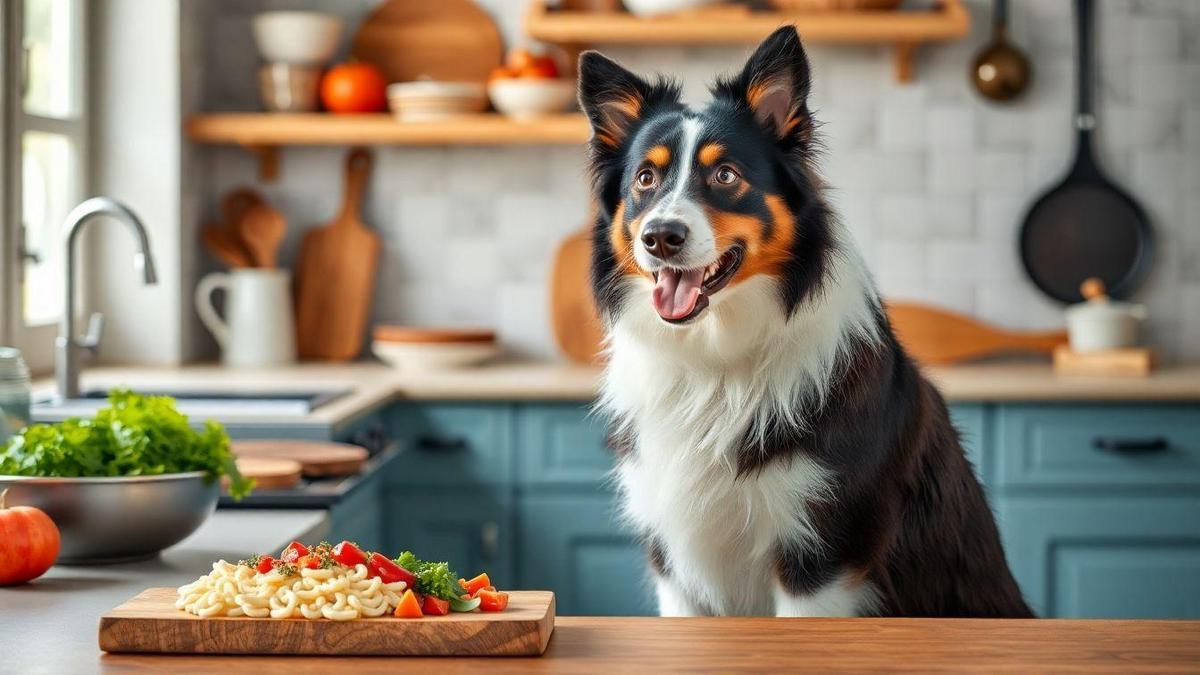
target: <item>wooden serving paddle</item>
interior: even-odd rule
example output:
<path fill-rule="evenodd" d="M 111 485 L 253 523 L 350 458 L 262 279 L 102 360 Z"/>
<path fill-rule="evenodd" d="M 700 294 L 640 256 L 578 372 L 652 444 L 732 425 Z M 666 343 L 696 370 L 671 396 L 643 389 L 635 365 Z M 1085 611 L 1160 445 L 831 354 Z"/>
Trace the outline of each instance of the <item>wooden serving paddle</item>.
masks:
<path fill-rule="evenodd" d="M 551 323 L 556 341 L 561 350 L 572 360 L 580 363 L 593 364 L 602 361 L 603 330 L 589 285 L 589 274 L 592 244 L 591 228 L 586 226 L 579 231 L 568 236 L 560 245 L 554 257 L 550 280 Z"/>
<path fill-rule="evenodd" d="M 365 149 L 357 148 L 348 153 L 346 170 L 346 194 L 339 214 L 327 226 L 314 229 L 305 235 L 298 254 L 295 284 L 298 353 L 302 358 L 332 361 L 347 361 L 358 355 L 361 349 L 370 308 L 380 245 L 379 237 L 362 223 L 358 216 L 371 165 L 371 156 Z"/>
<path fill-rule="evenodd" d="M 886 306 L 889 319 L 898 338 L 912 357 L 923 364 L 951 364 L 978 358 L 1013 352 L 1031 352 L 1051 354 L 1057 346 L 1067 342 L 1066 330 L 1031 332 L 1003 330 L 956 313 L 916 303 L 888 302 Z"/>

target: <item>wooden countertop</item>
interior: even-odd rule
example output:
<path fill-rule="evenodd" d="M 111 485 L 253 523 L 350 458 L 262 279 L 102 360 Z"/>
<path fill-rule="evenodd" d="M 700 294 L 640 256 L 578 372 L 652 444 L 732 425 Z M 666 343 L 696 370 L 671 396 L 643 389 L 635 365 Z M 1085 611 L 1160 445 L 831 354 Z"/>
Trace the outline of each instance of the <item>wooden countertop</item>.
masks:
<path fill-rule="evenodd" d="M 1131 621 L 928 619 L 807 619 L 707 618 L 696 619 L 561 617 L 544 656 L 529 658 L 336 658 L 103 655 L 98 661 L 103 672 L 144 673 L 172 671 L 226 675 L 231 672 L 304 674 L 426 672 L 449 673 L 484 672 L 494 675 L 509 673 L 672 672 L 867 672 L 890 671 L 929 672 L 962 671 L 1140 673 L 1197 672 L 1200 668 L 1200 622 Z"/>
<path fill-rule="evenodd" d="M 239 391 L 350 388 L 353 393 L 321 407 L 301 420 L 287 417 L 276 422 L 340 426 L 390 400 L 452 400 L 475 401 L 500 400 L 589 401 L 595 396 L 601 375 L 600 368 L 557 362 L 504 361 L 472 369 L 423 372 L 400 371 L 379 363 L 323 364 L 310 363 L 266 369 L 231 369 L 207 363 L 174 367 L 132 366 L 108 366 L 89 369 L 83 375 L 84 388 L 102 388 L 123 385 L 135 388 Z M 1152 402 L 1179 401 L 1200 402 L 1200 365 L 1176 366 L 1162 369 L 1145 378 L 1069 377 L 1055 375 L 1048 364 L 1036 362 L 997 362 L 957 366 L 928 367 L 924 370 L 951 402 L 1023 401 L 1038 402 Z M 40 380 L 34 388 L 51 391 L 54 383 Z M 248 421 L 271 423 L 259 417 Z"/>

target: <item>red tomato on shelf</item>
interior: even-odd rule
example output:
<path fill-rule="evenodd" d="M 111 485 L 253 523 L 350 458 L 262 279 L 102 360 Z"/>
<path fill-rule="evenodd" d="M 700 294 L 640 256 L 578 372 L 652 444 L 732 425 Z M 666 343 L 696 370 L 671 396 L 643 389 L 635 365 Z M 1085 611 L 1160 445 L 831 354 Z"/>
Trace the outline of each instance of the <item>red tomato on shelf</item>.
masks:
<path fill-rule="evenodd" d="M 376 67 L 366 63 L 344 63 L 333 67 L 323 77 L 320 84 L 320 94 L 321 100 L 326 109 L 335 113 L 367 113 L 384 111 L 387 107 L 386 94 L 387 81 Z"/>
<path fill-rule="evenodd" d="M 353 567 L 359 564 L 366 564 L 367 560 L 366 554 L 353 543 L 348 541 L 343 541 L 332 548 L 331 557 L 338 563 L 349 567 Z"/>

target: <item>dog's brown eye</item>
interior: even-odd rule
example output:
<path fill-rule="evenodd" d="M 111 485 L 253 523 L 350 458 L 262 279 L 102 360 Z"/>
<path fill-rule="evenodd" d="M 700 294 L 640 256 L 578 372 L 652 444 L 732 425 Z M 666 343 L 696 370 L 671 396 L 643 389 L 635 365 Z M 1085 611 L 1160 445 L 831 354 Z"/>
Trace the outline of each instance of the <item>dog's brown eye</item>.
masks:
<path fill-rule="evenodd" d="M 739 174 L 731 167 L 727 165 L 724 165 L 718 168 L 714 176 L 717 183 L 724 185 L 731 185 L 738 181 L 740 178 Z"/>
<path fill-rule="evenodd" d="M 647 168 L 648 169 L 643 169 L 637 174 L 636 179 L 637 187 L 644 190 L 652 188 L 656 185 L 657 177 L 654 171 Z"/>

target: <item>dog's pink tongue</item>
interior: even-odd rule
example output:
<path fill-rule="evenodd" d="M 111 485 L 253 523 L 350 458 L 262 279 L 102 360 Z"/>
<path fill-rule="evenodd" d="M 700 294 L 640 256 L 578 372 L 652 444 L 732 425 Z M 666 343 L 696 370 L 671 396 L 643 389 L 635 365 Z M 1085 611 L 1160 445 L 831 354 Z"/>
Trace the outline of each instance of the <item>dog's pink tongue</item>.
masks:
<path fill-rule="evenodd" d="M 704 268 L 696 270 L 679 271 L 665 268 L 659 272 L 657 283 L 652 295 L 654 307 L 661 317 L 672 320 L 680 319 L 689 315 L 694 309 L 700 297 Z"/>

